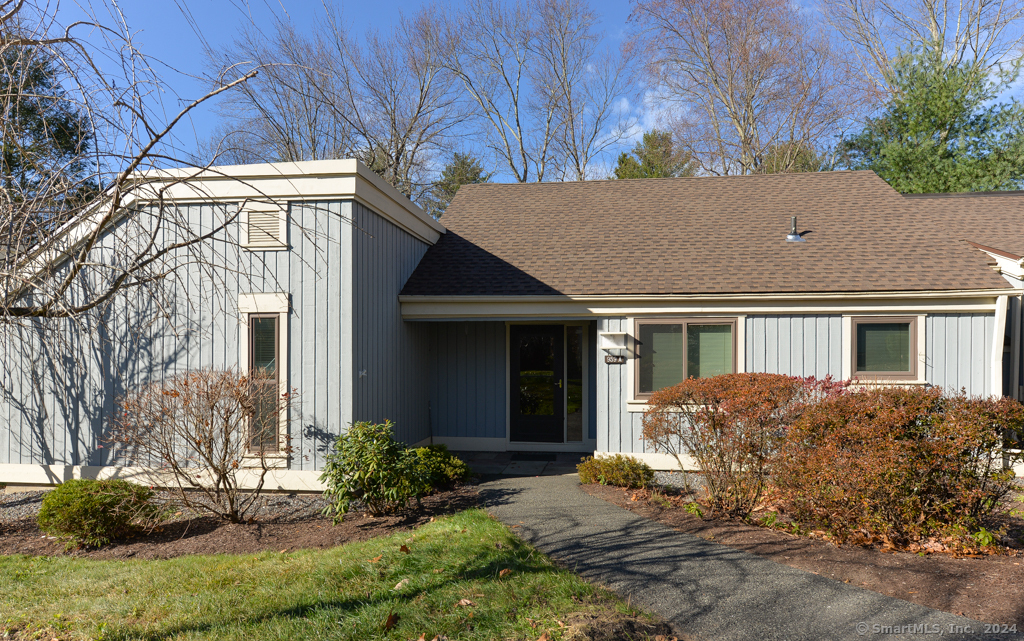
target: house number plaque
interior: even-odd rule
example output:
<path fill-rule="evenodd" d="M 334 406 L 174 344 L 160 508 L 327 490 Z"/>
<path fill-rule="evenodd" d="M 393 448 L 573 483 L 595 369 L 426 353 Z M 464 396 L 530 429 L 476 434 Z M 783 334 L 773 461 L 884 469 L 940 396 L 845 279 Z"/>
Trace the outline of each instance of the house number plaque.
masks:
<path fill-rule="evenodd" d="M 605 363 L 615 365 L 626 364 L 627 360 L 625 355 L 605 355 Z"/>

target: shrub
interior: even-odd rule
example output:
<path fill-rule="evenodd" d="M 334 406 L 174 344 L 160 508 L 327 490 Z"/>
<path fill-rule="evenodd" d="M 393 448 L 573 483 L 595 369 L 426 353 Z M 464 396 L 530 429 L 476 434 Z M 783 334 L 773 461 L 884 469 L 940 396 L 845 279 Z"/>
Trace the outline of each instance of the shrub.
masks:
<path fill-rule="evenodd" d="M 369 512 L 375 516 L 396 511 L 404 506 L 408 500 L 425 492 L 428 485 L 416 452 L 393 438 L 393 425 L 389 420 L 382 424 L 363 422 L 355 423 L 335 441 L 333 453 L 328 454 L 320 480 L 327 486 L 323 497 L 329 502 L 323 514 L 333 514 L 336 522 L 340 522 L 348 511 L 353 500 L 360 500 Z"/>
<path fill-rule="evenodd" d="M 422 447 L 414 450 L 417 457 L 421 475 L 429 490 L 433 490 L 451 487 L 457 483 L 466 481 L 471 473 L 467 464 L 456 456 L 450 453 L 444 444 Z"/>
<path fill-rule="evenodd" d="M 44 497 L 37 521 L 41 530 L 67 541 L 68 547 L 88 545 L 98 547 L 104 546 L 117 539 L 126 537 L 145 527 L 154 524 L 160 510 L 150 502 L 154 493 L 148 488 L 119 479 L 101 480 L 75 479 L 62 483 Z"/>
<path fill-rule="evenodd" d="M 827 530 L 839 541 L 881 539 L 895 545 L 905 545 L 914 538 L 955 530 L 975 531 L 980 518 L 990 512 L 1012 487 L 1013 471 L 1003 469 L 1002 441 L 1007 431 L 1019 430 L 1024 421 L 1024 406 L 1010 399 L 986 400 L 967 398 L 964 394 L 945 398 L 939 389 L 905 388 L 881 388 L 828 399 L 809 409 L 794 423 L 775 468 L 775 480 L 787 509 L 796 520 Z"/>
<path fill-rule="evenodd" d="M 650 409 L 644 415 L 643 437 L 659 450 L 672 454 L 683 469 L 682 454 L 689 454 L 696 461 L 705 480 L 708 506 L 711 512 L 746 518 L 756 506 L 762 496 L 770 470 L 771 459 L 781 445 L 786 428 L 808 403 L 820 398 L 842 394 L 847 384 L 771 374 L 744 373 L 689 379 L 678 385 L 655 392 L 649 400 Z"/>
<path fill-rule="evenodd" d="M 598 483 L 636 489 L 650 487 L 654 481 L 654 470 L 646 464 L 633 457 L 617 454 L 613 456 L 597 458 L 588 457 L 576 467 L 582 484 Z"/>
<path fill-rule="evenodd" d="M 277 449 L 278 414 L 285 411 L 292 395 L 279 393 L 271 379 L 259 372 L 244 375 L 235 371 L 199 370 L 184 373 L 128 393 L 119 399 L 111 440 L 115 458 L 124 465 L 137 465 L 150 469 L 146 476 L 149 485 L 167 487 L 181 504 L 189 508 L 214 514 L 233 522 L 240 522 L 257 501 L 270 468 L 269 455 L 288 455 L 288 447 Z M 272 445 L 265 445 L 264 430 L 273 430 Z M 257 427 L 262 417 L 273 424 Z"/>

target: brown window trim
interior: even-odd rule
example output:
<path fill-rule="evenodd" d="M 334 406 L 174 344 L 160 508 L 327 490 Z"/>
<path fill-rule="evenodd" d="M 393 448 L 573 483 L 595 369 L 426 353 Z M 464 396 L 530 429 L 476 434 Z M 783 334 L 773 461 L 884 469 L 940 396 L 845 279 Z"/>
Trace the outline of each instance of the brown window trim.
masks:
<path fill-rule="evenodd" d="M 918 316 L 862 316 L 860 317 L 852 317 L 851 332 L 851 379 L 869 382 L 873 379 L 881 381 L 918 381 L 918 361 L 920 357 L 918 350 Z M 894 324 L 897 323 L 909 323 L 910 329 L 909 350 L 910 371 L 895 371 L 889 372 L 883 371 L 857 372 L 857 328 L 859 324 Z"/>
<path fill-rule="evenodd" d="M 280 395 L 280 373 L 282 364 L 280 358 L 281 313 L 249 313 L 248 318 L 248 353 L 249 373 L 253 372 L 255 368 L 254 340 L 254 319 L 275 318 L 275 326 L 274 362 L 275 364 L 274 377 L 275 397 Z M 280 417 L 281 407 L 278 405 L 278 416 L 275 422 L 275 432 L 272 446 L 262 450 L 263 454 L 276 454 L 280 449 Z M 248 450 L 250 454 L 258 454 L 262 451 L 252 446 L 253 432 L 252 426 L 250 423 Z"/>
<path fill-rule="evenodd" d="M 686 327 L 690 324 L 709 325 L 731 325 L 733 359 L 731 372 L 736 373 L 738 360 L 737 345 L 737 331 L 738 317 L 675 317 L 667 318 L 649 317 L 634 319 L 633 336 L 634 351 L 633 366 L 633 399 L 647 401 L 653 392 L 641 392 L 639 368 L 643 348 L 639 341 L 640 331 L 640 326 L 644 324 L 682 324 L 683 346 L 682 361 L 684 380 L 689 379 L 688 366 L 688 360 L 685 352 L 687 344 L 686 337 L 687 331 Z"/>

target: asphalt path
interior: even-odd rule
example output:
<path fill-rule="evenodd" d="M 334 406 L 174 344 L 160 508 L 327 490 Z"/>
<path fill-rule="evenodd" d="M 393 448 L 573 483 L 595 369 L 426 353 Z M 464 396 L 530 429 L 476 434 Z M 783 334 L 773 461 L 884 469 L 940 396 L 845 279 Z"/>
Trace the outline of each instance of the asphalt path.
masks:
<path fill-rule="evenodd" d="M 661 615 L 684 637 L 705 640 L 724 640 L 967 639 L 1024 639 L 1024 631 L 986 634 L 986 624 L 921 606 L 794 568 L 677 531 L 580 491 L 577 475 L 529 477 L 503 477 L 480 485 L 480 491 L 489 512 L 509 526 L 517 525 L 513 532 L 563 565 L 591 581 L 606 586 L 636 606 Z"/>

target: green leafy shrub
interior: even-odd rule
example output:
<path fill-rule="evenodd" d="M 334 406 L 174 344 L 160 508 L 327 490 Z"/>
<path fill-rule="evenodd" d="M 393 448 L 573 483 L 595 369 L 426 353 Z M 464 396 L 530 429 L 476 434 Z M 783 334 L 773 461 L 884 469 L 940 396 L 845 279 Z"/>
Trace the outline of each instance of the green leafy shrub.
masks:
<path fill-rule="evenodd" d="M 73 479 L 59 485 L 44 497 L 37 521 L 41 530 L 65 540 L 69 548 L 86 545 L 100 547 L 108 544 L 114 540 L 129 536 L 146 527 L 154 524 L 159 517 L 159 508 L 151 503 L 153 492 L 149 488 L 119 479 L 97 480 Z"/>
<path fill-rule="evenodd" d="M 433 490 L 451 487 L 457 483 L 465 481 L 469 478 L 471 473 L 467 464 L 456 456 L 450 453 L 446 446 L 442 445 L 432 445 L 415 449 L 421 474 L 429 490 Z"/>
<path fill-rule="evenodd" d="M 797 521 L 824 529 L 840 541 L 871 543 L 879 539 L 897 546 L 906 545 L 915 538 L 953 531 L 978 531 L 979 519 L 990 513 L 1013 486 L 1013 471 L 1003 468 L 1002 442 L 1007 431 L 1019 431 L 1024 421 L 1024 406 L 1011 399 L 970 399 L 964 394 L 945 398 L 939 389 L 914 388 L 871 389 L 824 400 L 803 413 L 789 431 L 786 443 L 774 466 L 774 479 L 785 507 Z"/>
<path fill-rule="evenodd" d="M 577 466 L 581 484 L 598 483 L 628 488 L 646 488 L 652 485 L 654 481 L 654 470 L 646 464 L 633 457 L 617 454 L 613 456 L 597 458 L 588 457 Z"/>
<path fill-rule="evenodd" d="M 375 516 L 393 512 L 404 507 L 409 499 L 421 495 L 428 486 L 416 452 L 393 438 L 393 423 L 387 421 L 382 424 L 363 422 L 355 423 L 335 441 L 333 453 L 328 454 L 320 480 L 327 486 L 323 494 L 329 505 L 324 510 L 325 515 L 334 515 L 335 522 L 340 522 L 348 511 L 353 500 L 360 500 L 369 512 Z"/>
<path fill-rule="evenodd" d="M 683 455 L 689 455 L 695 460 L 705 481 L 706 500 L 711 512 L 746 518 L 758 504 L 766 486 L 772 460 L 782 443 L 786 427 L 810 404 L 821 398 L 843 394 L 847 384 L 824 380 L 806 379 L 775 374 L 741 373 L 689 379 L 677 385 L 655 392 L 648 401 L 650 408 L 643 417 L 643 438 L 660 451 L 672 454 L 683 469 Z"/>

